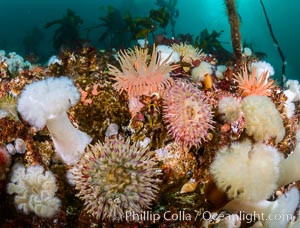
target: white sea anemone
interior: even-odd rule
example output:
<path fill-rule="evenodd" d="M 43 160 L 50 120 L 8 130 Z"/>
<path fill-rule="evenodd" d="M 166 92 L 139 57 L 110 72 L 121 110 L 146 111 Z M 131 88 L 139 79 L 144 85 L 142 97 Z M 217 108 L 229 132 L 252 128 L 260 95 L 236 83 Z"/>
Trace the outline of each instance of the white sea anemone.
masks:
<path fill-rule="evenodd" d="M 224 77 L 223 73 L 227 70 L 227 67 L 224 65 L 218 65 L 216 69 L 216 70 L 215 74 L 218 79 L 223 79 Z"/>
<path fill-rule="evenodd" d="M 55 64 L 62 65 L 62 61 L 61 58 L 60 60 L 58 56 L 54 55 L 50 57 L 47 63 L 47 65 L 48 67 L 53 64 Z"/>
<path fill-rule="evenodd" d="M 56 179 L 51 171 L 44 171 L 43 167 L 39 165 L 35 166 L 30 166 L 26 169 L 22 164 L 16 163 L 13 168 L 13 174 L 11 178 L 10 182 L 7 186 L 7 192 L 10 194 L 16 194 L 14 199 L 16 204 L 17 208 L 21 210 L 27 214 L 33 212 L 39 216 L 46 218 L 50 218 L 54 216 L 57 212 L 60 206 L 60 201 L 55 195 L 57 190 Z"/>
<path fill-rule="evenodd" d="M 274 103 L 267 97 L 258 95 L 246 96 L 242 101 L 242 112 L 243 110 L 246 126 L 246 132 L 249 136 L 253 136 L 256 141 L 267 140 L 272 137 L 276 138 L 276 143 L 281 142 L 285 135 L 285 130 L 282 119 L 279 112 L 276 108 Z"/>
<path fill-rule="evenodd" d="M 226 122 L 230 122 L 231 123 L 238 120 L 241 116 L 242 112 L 241 109 L 241 105 L 239 101 L 236 98 L 232 97 L 225 97 L 221 99 L 219 103 L 218 108 L 219 113 L 223 114 L 223 118 Z"/>
<path fill-rule="evenodd" d="M 142 48 L 146 48 L 149 42 L 145 39 L 138 39 L 137 41 L 138 45 Z"/>
<path fill-rule="evenodd" d="M 196 81 L 204 81 L 205 77 L 206 73 L 207 74 L 211 75 L 213 73 L 212 66 L 210 63 L 203 61 L 202 61 L 199 66 L 195 67 L 192 71 L 191 73 L 192 77 L 193 80 Z"/>
<path fill-rule="evenodd" d="M 228 147 L 227 146 L 220 149 L 215 159 L 210 168 L 210 173 L 212 174 L 217 186 L 221 189 L 226 192 L 229 198 L 238 198 L 253 201 L 257 201 L 267 199 L 276 189 L 279 176 L 279 163 L 283 158 L 276 148 L 260 143 L 253 144 L 249 141 L 245 141 L 240 143 L 235 143 Z"/>
<path fill-rule="evenodd" d="M 280 177 L 278 182 L 279 186 L 283 186 L 293 182 L 296 181 L 300 180 L 300 165 L 299 167 L 300 161 L 300 142 L 298 142 L 294 151 L 285 159 L 280 163 Z"/>
<path fill-rule="evenodd" d="M 28 121 L 31 125 L 37 128 L 42 128 L 46 125 L 51 135 L 56 151 L 67 165 L 74 164 L 78 161 L 87 144 L 91 143 L 91 137 L 75 128 L 71 123 L 66 113 L 70 107 L 76 104 L 80 96 L 78 90 L 74 85 L 72 80 L 66 77 L 55 78 L 51 77 L 44 80 L 36 82 L 26 86 L 22 92 L 18 102 L 18 110 L 24 120 Z"/>
<path fill-rule="evenodd" d="M 288 91 L 289 91 L 295 94 L 295 96 L 293 100 L 294 101 L 299 101 L 300 99 L 300 88 L 299 81 L 297 80 L 288 80 L 285 84 L 288 89 Z"/>
<path fill-rule="evenodd" d="M 255 217 L 263 223 L 262 227 L 271 228 L 285 228 L 289 222 L 293 217 L 293 215 L 299 203 L 299 191 L 296 187 L 292 187 L 287 193 L 283 194 L 280 198 L 273 202 L 265 200 L 257 202 L 246 201 L 241 199 L 235 199 L 231 201 L 226 205 L 225 204 L 224 210 L 234 213 L 238 212 L 238 211 L 249 214 Z M 265 185 L 259 186 L 261 187 Z"/>
<path fill-rule="evenodd" d="M 192 45 L 184 43 L 179 43 L 181 44 L 173 44 L 172 47 L 180 56 L 182 58 L 182 62 L 191 63 L 193 62 L 193 60 L 199 59 L 200 55 L 202 54 L 200 50 Z"/>
<path fill-rule="evenodd" d="M 266 80 L 267 80 L 269 76 L 273 76 L 275 72 L 274 69 L 271 64 L 264 61 L 259 61 L 257 62 L 253 62 L 251 65 L 251 71 L 253 71 L 253 68 L 256 68 L 256 78 L 260 78 L 260 77 L 263 73 L 267 71 L 267 76 Z"/>
<path fill-rule="evenodd" d="M 287 98 L 287 99 L 284 104 L 285 108 L 284 110 L 287 117 L 287 118 L 291 118 L 294 114 L 295 108 L 295 104 L 293 102 L 294 98 L 295 100 L 296 94 L 294 93 L 290 90 L 285 90 L 284 93 Z"/>
<path fill-rule="evenodd" d="M 178 53 L 171 47 L 166 45 L 158 45 L 156 48 L 157 53 L 159 53 L 159 57 L 160 57 L 162 62 L 168 59 L 166 63 L 169 64 L 175 63 L 180 61 L 180 57 Z"/>
<path fill-rule="evenodd" d="M 16 72 L 20 72 L 25 68 L 30 68 L 31 70 L 32 66 L 31 63 L 27 61 L 25 61 L 23 57 L 19 55 L 15 52 L 10 52 L 9 54 L 8 52 L 8 57 L 4 59 L 8 67 L 8 70 L 13 74 L 18 73 Z"/>
<path fill-rule="evenodd" d="M 240 215 L 235 214 L 231 214 L 227 216 L 223 218 L 222 218 L 220 222 L 213 227 L 217 228 L 237 228 L 241 227 L 241 221 L 242 219 L 238 216 Z"/>
<path fill-rule="evenodd" d="M 250 48 L 246 47 L 242 49 L 244 50 L 243 51 L 242 55 L 246 57 L 248 57 L 252 55 L 252 50 Z"/>

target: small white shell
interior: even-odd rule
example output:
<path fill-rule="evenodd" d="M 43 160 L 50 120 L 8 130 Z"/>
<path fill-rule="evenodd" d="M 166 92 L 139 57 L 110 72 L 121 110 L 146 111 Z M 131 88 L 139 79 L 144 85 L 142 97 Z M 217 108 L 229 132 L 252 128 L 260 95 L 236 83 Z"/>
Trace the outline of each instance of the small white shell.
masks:
<path fill-rule="evenodd" d="M 26 151 L 26 144 L 23 139 L 17 138 L 14 142 L 15 149 L 17 153 L 22 154 L 24 154 Z"/>
<path fill-rule="evenodd" d="M 113 123 L 111 123 L 107 128 L 105 134 L 106 137 L 110 137 L 111 136 L 116 135 L 118 134 L 119 126 L 117 124 Z"/>
<path fill-rule="evenodd" d="M 6 145 L 6 148 L 9 154 L 11 155 L 15 155 L 16 154 L 16 150 L 13 144 L 10 143 Z"/>

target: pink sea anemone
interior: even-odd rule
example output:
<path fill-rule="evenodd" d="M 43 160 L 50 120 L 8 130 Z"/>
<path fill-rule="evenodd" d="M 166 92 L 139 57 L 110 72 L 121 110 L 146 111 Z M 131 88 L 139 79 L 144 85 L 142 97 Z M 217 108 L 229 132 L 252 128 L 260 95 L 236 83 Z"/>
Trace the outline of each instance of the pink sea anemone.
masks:
<path fill-rule="evenodd" d="M 116 81 L 114 85 L 113 85 L 116 90 L 121 93 L 123 90 L 127 91 L 128 95 L 131 96 L 149 95 L 167 87 L 173 83 L 173 79 L 171 78 L 169 73 L 174 69 L 178 67 L 177 65 L 169 65 L 168 62 L 171 56 L 171 55 L 162 61 L 162 59 L 156 49 L 154 45 L 153 47 L 152 55 L 148 64 L 148 49 L 144 49 L 137 47 L 134 48 L 134 50 L 120 51 L 118 57 L 119 61 L 122 71 L 116 67 L 112 65 L 108 64 L 109 70 L 109 74 L 113 76 Z"/>
<path fill-rule="evenodd" d="M 177 81 L 171 88 L 167 90 L 164 99 L 164 120 L 168 123 L 167 128 L 174 138 L 176 142 L 181 143 L 189 148 L 192 146 L 199 146 L 202 141 L 207 141 L 209 137 L 209 130 L 213 129 L 212 122 L 212 113 L 208 104 L 206 103 L 205 98 L 201 91 L 199 90 L 191 84 L 181 81 Z"/>

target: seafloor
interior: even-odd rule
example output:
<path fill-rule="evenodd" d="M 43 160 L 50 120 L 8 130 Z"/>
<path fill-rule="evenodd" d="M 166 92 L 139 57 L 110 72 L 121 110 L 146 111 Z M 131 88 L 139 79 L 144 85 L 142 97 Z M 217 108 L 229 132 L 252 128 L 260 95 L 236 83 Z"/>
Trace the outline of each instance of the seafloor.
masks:
<path fill-rule="evenodd" d="M 57 60 L 47 65 L 33 64 L 29 67 L 11 69 L 7 57 L 0 60 L 0 173 L 0 227 L 209 227 L 217 226 L 221 219 L 212 219 L 209 223 L 204 219 L 215 213 L 226 213 L 221 209 L 232 199 L 240 196 L 245 200 L 251 199 L 274 201 L 295 185 L 287 183 L 279 187 L 280 169 L 273 167 L 263 153 L 255 160 L 251 158 L 251 153 L 245 148 L 249 161 L 245 162 L 237 156 L 225 161 L 220 170 L 211 171 L 213 161 L 222 148 L 227 148 L 226 154 L 233 153 L 231 146 L 248 142 L 251 151 L 259 143 L 274 149 L 282 161 L 297 148 L 296 136 L 300 109 L 299 100 L 292 99 L 294 109 L 291 115 L 287 110 L 288 97 L 285 92 L 289 88 L 280 86 L 281 82 L 273 80 L 272 76 L 259 80 L 250 71 L 251 63 L 262 61 L 253 54 L 243 54 L 242 62 L 236 63 L 231 61 L 223 64 L 223 70 L 219 72 L 217 68 L 220 64 L 215 56 L 187 47 L 182 47 L 179 61 L 172 63 L 151 58 L 153 47 L 149 45 L 144 62 L 136 58 L 130 67 L 123 62 L 117 62 L 116 52 L 95 50 L 92 46 L 72 51 L 64 51 L 57 56 Z M 61 75 L 71 79 L 81 98 L 66 112 L 73 126 L 91 137 L 93 147 L 88 146 L 76 162 L 60 159 L 54 141 L 60 141 L 55 135 L 50 133 L 45 123 L 42 127 L 33 126 L 35 113 L 43 112 L 47 105 L 35 106 L 24 112 L 21 99 L 24 88 L 31 84 L 51 78 L 60 79 Z M 21 183 L 29 172 L 29 167 L 42 167 L 43 172 L 50 171 L 55 180 L 51 185 L 32 187 L 34 183 Z M 243 109 L 248 98 L 254 96 L 273 104 L 272 108 L 255 112 L 255 105 L 249 111 Z M 53 197 L 60 202 L 58 206 L 50 206 L 55 211 L 53 215 L 49 215 L 49 206 L 43 199 L 36 199 L 42 191 L 49 191 L 56 184 Z M 268 184 L 263 175 L 272 175 L 272 171 L 276 180 L 264 200 L 260 198 L 261 191 Z M 66 93 L 58 87 L 51 87 L 54 98 L 51 104 L 55 105 L 61 102 L 59 93 Z M 275 125 L 278 118 L 284 132 L 266 132 L 266 128 L 271 128 L 270 123 Z M 220 101 L 228 96 L 237 102 L 232 107 L 230 102 L 221 109 Z M 210 70 L 195 76 L 196 70 L 204 61 Z M 259 219 L 253 218 L 241 221 L 240 227 L 249 227 L 248 221 L 252 225 Z M 33 94 L 40 93 L 36 99 L 49 98 L 46 91 L 33 90 Z M 66 130 L 62 139 L 69 144 L 75 144 Z M 121 201 L 113 208 L 109 200 L 116 198 L 119 193 Z M 233 172 L 244 181 L 222 177 Z M 127 219 L 128 208 L 138 215 L 134 219 Z M 19 179 L 15 176 L 19 166 L 23 171 Z M 117 67 L 121 71 L 119 79 L 112 66 Z M 164 65 L 168 65 L 167 71 L 156 72 Z M 128 81 L 124 80 L 125 73 L 133 75 Z M 109 126 L 117 128 L 115 134 L 108 130 Z M 142 72 L 147 76 L 148 82 L 142 80 Z M 128 59 L 135 51 L 127 53 Z M 237 186 L 236 195 L 231 191 Z M 156 66 L 148 66 L 152 60 Z M 258 128 L 253 131 L 251 123 Z M 36 176 L 34 181 L 41 182 Z M 189 56 L 192 49 L 194 56 Z M 127 204 L 122 204 L 123 197 Z M 146 72 L 151 68 L 152 72 Z M 263 161 L 267 162 L 260 166 Z"/>

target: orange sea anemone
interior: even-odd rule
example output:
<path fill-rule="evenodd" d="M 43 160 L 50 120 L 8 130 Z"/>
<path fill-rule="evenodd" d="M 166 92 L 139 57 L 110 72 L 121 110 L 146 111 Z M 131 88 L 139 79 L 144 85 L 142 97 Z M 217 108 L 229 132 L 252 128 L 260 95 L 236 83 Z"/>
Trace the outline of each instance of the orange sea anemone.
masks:
<path fill-rule="evenodd" d="M 123 90 L 127 91 L 129 96 L 133 96 L 150 95 L 153 93 L 165 88 L 173 83 L 173 79 L 171 78 L 169 73 L 177 67 L 177 65 L 172 65 L 167 64 L 168 61 L 171 55 L 167 59 L 162 60 L 156 50 L 155 46 L 153 46 L 152 56 L 148 65 L 148 49 L 144 49 L 137 47 L 134 48 L 134 50 L 120 51 L 118 56 L 120 64 L 122 71 L 116 67 L 108 63 L 109 70 L 109 74 L 113 76 L 116 81 L 114 85 L 113 85 L 116 90 L 121 93 Z"/>
<path fill-rule="evenodd" d="M 268 71 L 263 72 L 259 77 L 256 77 L 256 73 L 257 69 L 255 67 L 253 68 L 251 73 L 249 75 L 246 64 L 242 70 L 242 71 L 236 74 L 234 74 L 235 79 L 237 83 L 238 90 L 239 92 L 243 97 L 251 95 L 255 95 L 270 96 L 271 94 L 271 90 L 274 86 L 274 81 L 270 79 L 268 79 Z"/>

